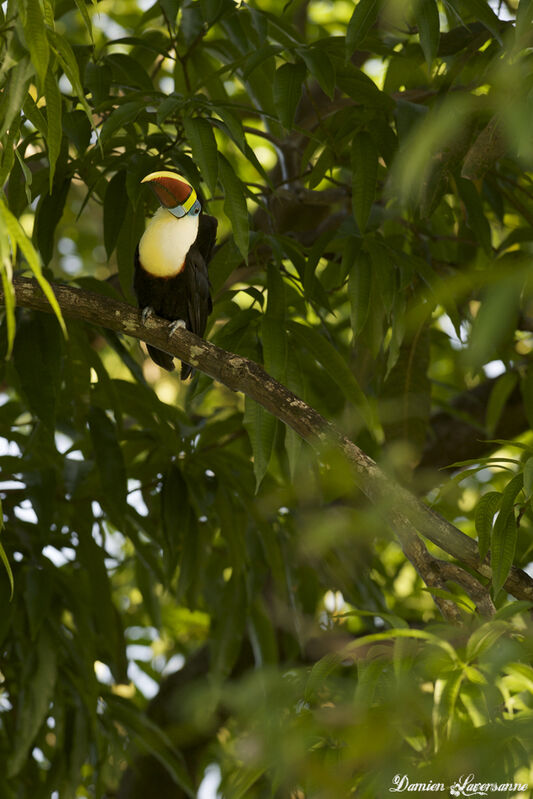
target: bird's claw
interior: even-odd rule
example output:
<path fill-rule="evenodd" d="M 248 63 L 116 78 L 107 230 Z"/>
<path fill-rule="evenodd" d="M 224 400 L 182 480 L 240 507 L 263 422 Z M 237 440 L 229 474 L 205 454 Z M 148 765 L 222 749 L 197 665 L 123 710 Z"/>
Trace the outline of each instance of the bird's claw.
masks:
<path fill-rule="evenodd" d="M 186 328 L 186 322 L 182 319 L 177 319 L 170 324 L 168 329 L 169 331 L 169 337 L 178 331 L 177 330 Z"/>
<path fill-rule="evenodd" d="M 146 323 L 147 319 L 155 315 L 154 309 L 150 306 L 147 306 L 142 309 L 141 317 L 143 323 Z"/>

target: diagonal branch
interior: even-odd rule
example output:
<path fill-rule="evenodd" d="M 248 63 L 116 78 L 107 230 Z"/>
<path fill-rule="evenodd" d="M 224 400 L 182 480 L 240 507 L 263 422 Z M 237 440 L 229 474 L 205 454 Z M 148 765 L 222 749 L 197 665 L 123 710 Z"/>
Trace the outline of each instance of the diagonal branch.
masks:
<path fill-rule="evenodd" d="M 386 516 L 388 522 L 402 544 L 404 551 L 428 584 L 437 585 L 433 560 L 418 537 L 420 533 L 450 555 L 459 560 L 485 578 L 491 578 L 489 561 L 480 562 L 476 543 L 457 528 L 425 505 L 411 493 L 384 474 L 372 459 L 315 410 L 274 379 L 257 363 L 224 350 L 186 330 L 181 330 L 169 340 L 167 322 L 152 316 L 143 324 L 140 311 L 132 306 L 95 293 L 64 285 L 54 285 L 53 289 L 64 315 L 105 327 L 140 339 L 181 359 L 235 391 L 242 391 L 297 432 L 303 438 L 320 451 L 333 445 L 342 452 L 353 472 L 356 484 L 373 504 Z M 47 312 L 53 311 L 35 280 L 17 277 L 14 282 L 17 305 Z M 505 584 L 506 590 L 517 598 L 533 601 L 533 580 L 521 569 L 513 566 Z M 446 618 L 454 618 L 449 600 L 437 600 Z M 0 291 L 0 304 L 4 297 Z"/>

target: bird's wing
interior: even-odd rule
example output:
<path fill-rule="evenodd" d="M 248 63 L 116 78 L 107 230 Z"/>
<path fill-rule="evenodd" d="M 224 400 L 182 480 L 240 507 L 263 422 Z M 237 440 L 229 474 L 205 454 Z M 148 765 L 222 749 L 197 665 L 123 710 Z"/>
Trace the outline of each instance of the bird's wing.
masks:
<path fill-rule="evenodd" d="M 203 213 L 200 214 L 198 232 L 194 246 L 199 250 L 206 264 L 208 264 L 211 258 L 216 239 L 217 227 L 218 223 L 215 217 Z"/>
<path fill-rule="evenodd" d="M 187 293 L 188 315 L 191 331 L 200 336 L 204 334 L 208 316 L 212 310 L 207 264 L 200 250 L 194 245 L 188 253 L 185 274 L 187 282 Z"/>

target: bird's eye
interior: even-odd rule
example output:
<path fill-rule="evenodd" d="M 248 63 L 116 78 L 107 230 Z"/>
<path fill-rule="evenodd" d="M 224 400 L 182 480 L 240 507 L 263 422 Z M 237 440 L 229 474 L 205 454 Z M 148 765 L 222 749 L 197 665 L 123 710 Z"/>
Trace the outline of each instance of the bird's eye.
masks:
<path fill-rule="evenodd" d="M 198 209 L 197 207 L 195 210 L 195 215 L 198 215 L 200 211 L 199 207 Z"/>

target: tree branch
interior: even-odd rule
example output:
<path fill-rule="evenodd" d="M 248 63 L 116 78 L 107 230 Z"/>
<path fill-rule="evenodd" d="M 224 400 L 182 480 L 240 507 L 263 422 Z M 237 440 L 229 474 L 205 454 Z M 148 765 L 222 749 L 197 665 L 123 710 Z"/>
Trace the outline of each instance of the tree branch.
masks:
<path fill-rule="evenodd" d="M 169 338 L 167 321 L 150 316 L 143 324 L 140 311 L 136 308 L 102 295 L 65 285 L 53 285 L 54 292 L 65 316 L 80 319 L 140 339 L 181 359 L 235 391 L 243 392 L 293 429 L 317 450 L 333 445 L 343 453 L 353 471 L 356 484 L 372 503 L 383 513 L 402 544 L 405 552 L 427 581 L 432 564 L 428 560 L 429 554 L 418 537 L 419 532 L 446 552 L 478 572 L 482 577 L 491 578 L 489 561 L 480 562 L 476 543 L 445 519 L 430 509 L 408 491 L 383 473 L 374 461 L 315 410 L 274 379 L 257 363 L 224 350 L 186 330 L 181 330 Z M 14 281 L 17 305 L 52 313 L 51 307 L 35 280 L 17 277 Z M 533 600 L 533 580 L 519 568 L 513 566 L 505 584 L 506 590 L 517 598 Z M 446 602 L 437 603 L 449 619 L 455 614 L 447 611 Z M 5 302 L 0 290 L 0 303 Z"/>

